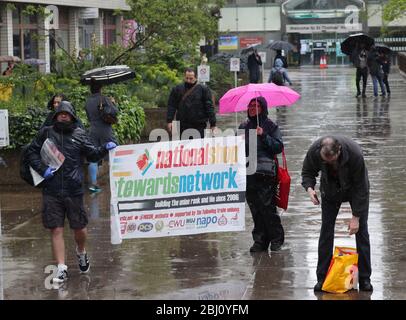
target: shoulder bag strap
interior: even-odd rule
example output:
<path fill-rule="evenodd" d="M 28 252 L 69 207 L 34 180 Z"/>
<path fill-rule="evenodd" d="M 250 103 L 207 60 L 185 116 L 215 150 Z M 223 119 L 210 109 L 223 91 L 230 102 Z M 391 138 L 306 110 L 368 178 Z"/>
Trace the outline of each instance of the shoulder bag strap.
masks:
<path fill-rule="evenodd" d="M 181 99 L 180 103 L 183 103 L 188 96 L 192 93 L 199 84 L 196 83 L 196 84 L 185 92 Z"/>

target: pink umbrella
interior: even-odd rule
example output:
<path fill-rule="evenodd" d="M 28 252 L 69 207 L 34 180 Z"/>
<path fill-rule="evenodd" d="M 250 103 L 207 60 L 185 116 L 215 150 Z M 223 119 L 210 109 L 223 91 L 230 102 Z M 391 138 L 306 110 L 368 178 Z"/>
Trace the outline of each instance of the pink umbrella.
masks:
<path fill-rule="evenodd" d="M 230 89 L 219 101 L 219 112 L 222 114 L 242 111 L 247 110 L 249 102 L 253 99 L 261 96 L 267 100 L 268 107 L 283 106 L 291 105 L 297 101 L 300 97 L 298 93 L 288 87 L 275 85 L 274 83 L 261 83 L 259 84 L 250 84 Z"/>

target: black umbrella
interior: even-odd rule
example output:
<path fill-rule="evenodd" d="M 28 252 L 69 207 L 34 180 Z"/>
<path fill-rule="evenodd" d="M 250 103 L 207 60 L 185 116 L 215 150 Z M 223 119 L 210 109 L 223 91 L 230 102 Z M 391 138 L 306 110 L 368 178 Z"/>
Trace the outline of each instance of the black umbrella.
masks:
<path fill-rule="evenodd" d="M 279 50 L 290 51 L 294 49 L 294 46 L 288 42 L 279 40 L 275 41 L 274 41 L 267 45 L 267 48 L 274 50 Z"/>
<path fill-rule="evenodd" d="M 392 52 L 392 51 L 387 45 L 383 44 L 375 44 L 375 47 L 378 52 L 383 53 L 387 55 L 391 54 Z"/>
<path fill-rule="evenodd" d="M 107 66 L 90 70 L 84 73 L 81 78 L 81 84 L 90 84 L 94 82 L 103 85 L 113 84 L 116 83 L 135 78 L 135 72 L 131 70 L 128 66 L 124 65 L 119 65 L 115 66 Z"/>
<path fill-rule="evenodd" d="M 369 51 L 370 47 L 374 44 L 374 39 L 370 37 L 367 35 L 360 33 L 352 35 L 351 35 L 341 43 L 341 51 L 346 54 L 351 56 L 355 48 L 356 49 L 357 45 L 362 43 L 365 45 L 365 49 Z"/>
<path fill-rule="evenodd" d="M 248 53 L 253 50 L 257 50 L 261 48 L 263 48 L 262 44 L 258 43 L 259 44 L 253 44 L 248 47 L 245 48 L 240 51 L 241 55 L 243 55 Z"/>

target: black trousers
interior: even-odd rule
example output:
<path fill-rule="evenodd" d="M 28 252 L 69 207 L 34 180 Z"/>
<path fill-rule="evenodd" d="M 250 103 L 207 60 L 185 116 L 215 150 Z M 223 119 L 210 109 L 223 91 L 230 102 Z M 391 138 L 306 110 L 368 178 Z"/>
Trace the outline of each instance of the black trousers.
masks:
<path fill-rule="evenodd" d="M 319 240 L 318 251 L 317 277 L 318 281 L 323 281 L 327 273 L 333 253 L 334 239 L 334 231 L 336 218 L 342 202 L 332 202 L 322 198 L 322 223 Z M 366 214 L 365 216 L 361 216 L 359 220 L 359 230 L 356 234 L 356 244 L 358 255 L 358 259 L 359 279 L 370 279 L 371 271 L 370 245 L 367 221 L 369 216 Z"/>
<path fill-rule="evenodd" d="M 383 83 L 385 84 L 386 90 L 389 95 L 390 91 L 391 93 L 389 84 L 388 79 L 388 73 L 384 73 L 383 76 Z"/>
<path fill-rule="evenodd" d="M 365 95 L 367 82 L 368 72 L 368 68 L 362 68 L 364 69 L 358 68 L 356 70 L 356 80 L 357 94 L 361 94 L 360 85 L 360 81 L 362 76 L 363 85 L 362 90 L 362 94 Z"/>
<path fill-rule="evenodd" d="M 246 199 L 251 212 L 254 224 L 254 228 L 252 234 L 254 242 L 266 249 L 270 243 L 284 243 L 284 230 L 279 216 L 277 213 L 275 196 L 277 187 L 277 181 L 275 177 L 259 174 L 255 174 L 247 176 L 247 184 Z"/>
<path fill-rule="evenodd" d="M 185 123 L 181 121 L 180 124 L 180 132 L 181 138 L 184 131 L 188 129 L 194 129 L 198 131 L 200 135 L 201 138 L 204 138 L 204 130 L 206 129 L 207 125 L 206 123 L 202 124 L 193 124 Z M 191 137 L 187 137 L 188 140 Z"/>

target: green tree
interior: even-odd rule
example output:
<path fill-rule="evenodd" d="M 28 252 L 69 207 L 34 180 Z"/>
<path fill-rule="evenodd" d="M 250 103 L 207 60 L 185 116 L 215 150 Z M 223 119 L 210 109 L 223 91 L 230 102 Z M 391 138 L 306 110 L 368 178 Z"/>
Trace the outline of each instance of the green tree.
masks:
<path fill-rule="evenodd" d="M 386 22 L 390 22 L 401 18 L 406 16 L 406 0 L 389 0 L 387 4 L 384 7 L 383 14 L 383 18 Z"/>
<path fill-rule="evenodd" d="M 174 61 L 173 57 L 181 57 L 186 54 L 193 55 L 196 51 L 196 47 L 202 38 L 211 39 L 217 36 L 218 29 L 219 9 L 223 4 L 224 0 L 126 0 L 131 9 L 125 14 L 126 18 L 136 20 L 138 27 L 136 34 L 136 40 L 131 43 L 129 47 L 111 62 L 111 64 L 124 61 L 129 52 L 136 50 L 144 49 L 149 63 L 155 64 L 160 61 L 164 61 L 168 63 L 169 67 L 175 68 L 178 61 Z"/>

